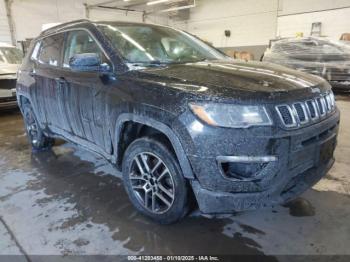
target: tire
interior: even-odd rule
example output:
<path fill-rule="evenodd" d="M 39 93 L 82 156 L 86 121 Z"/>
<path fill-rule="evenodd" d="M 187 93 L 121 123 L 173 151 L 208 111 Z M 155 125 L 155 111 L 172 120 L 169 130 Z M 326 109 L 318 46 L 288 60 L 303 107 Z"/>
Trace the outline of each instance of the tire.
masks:
<path fill-rule="evenodd" d="M 25 126 L 26 131 L 29 142 L 31 143 L 32 149 L 34 152 L 39 151 L 47 150 L 51 148 L 54 144 L 54 139 L 51 138 L 46 136 L 41 129 L 38 123 L 37 119 L 31 106 L 29 103 L 25 103 L 22 108 Z"/>
<path fill-rule="evenodd" d="M 138 211 L 160 224 L 169 224 L 177 222 L 187 214 L 188 210 L 188 186 L 177 160 L 173 153 L 163 144 L 152 138 L 145 137 L 136 140 L 128 147 L 124 155 L 122 167 L 124 186 L 127 193 L 132 203 Z"/>

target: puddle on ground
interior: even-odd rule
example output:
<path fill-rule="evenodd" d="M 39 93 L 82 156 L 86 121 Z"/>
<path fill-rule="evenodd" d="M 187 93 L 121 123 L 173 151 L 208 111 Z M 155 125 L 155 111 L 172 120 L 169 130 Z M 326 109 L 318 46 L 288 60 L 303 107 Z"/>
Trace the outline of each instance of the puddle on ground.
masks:
<path fill-rule="evenodd" d="M 121 181 L 111 165 L 99 157 L 68 144 L 59 143 L 50 151 L 31 154 L 28 144 L 24 135 L 23 123 L 19 114 L 12 114 L 8 116 L 1 116 L 0 129 L 0 178 L 2 185 L 0 192 L 4 197 L 0 203 L 0 211 L 18 230 L 18 238 L 26 249 L 32 244 L 33 252 L 54 254 L 57 250 L 63 254 L 118 254 L 122 252 L 129 254 L 166 254 L 170 255 L 181 254 L 247 254 L 251 255 L 268 254 L 313 254 L 321 252 L 347 253 L 350 233 L 349 228 L 343 218 L 350 217 L 349 198 L 335 192 L 318 192 L 310 189 L 303 197 L 287 204 L 287 208 L 277 207 L 272 210 L 264 210 L 220 217 L 204 217 L 195 212 L 176 225 L 162 226 L 152 222 L 138 213 L 131 204 L 125 192 Z M 26 234 L 39 236 L 37 239 L 26 239 Z M 337 237 L 324 239 L 323 234 Z M 26 221 L 17 218 L 22 216 L 26 217 Z M 325 227 L 326 233 L 318 230 Z M 271 256 L 267 260 L 276 261 Z M 306 217 L 298 220 L 294 217 Z M 26 224 L 32 224 L 29 229 Z"/>
<path fill-rule="evenodd" d="M 53 229 L 68 230 L 73 230 L 82 223 L 89 220 L 91 224 L 104 224 L 113 232 L 112 239 L 124 243 L 124 247 L 132 251 L 139 251 L 143 253 L 170 254 L 201 254 L 205 253 L 218 254 L 263 254 L 259 249 L 259 244 L 238 232 L 232 237 L 227 236 L 222 233 L 226 224 L 231 223 L 232 219 L 213 219 L 197 216 L 190 216 L 179 223 L 171 226 L 158 225 L 137 213 L 129 201 L 120 179 L 116 176 L 99 173 L 93 173 L 95 167 L 93 163 L 83 161 L 77 157 L 77 153 L 72 150 L 65 153 L 56 155 L 54 150 L 36 154 L 32 156 L 32 165 L 42 174 L 36 183 L 32 183 L 28 189 L 33 190 L 44 190 L 45 194 L 50 196 L 36 202 L 40 205 L 65 197 L 65 201 L 72 204 L 79 215 L 63 221 Z M 243 231 L 255 232 L 260 234 L 264 233 L 250 226 L 242 224 Z"/>

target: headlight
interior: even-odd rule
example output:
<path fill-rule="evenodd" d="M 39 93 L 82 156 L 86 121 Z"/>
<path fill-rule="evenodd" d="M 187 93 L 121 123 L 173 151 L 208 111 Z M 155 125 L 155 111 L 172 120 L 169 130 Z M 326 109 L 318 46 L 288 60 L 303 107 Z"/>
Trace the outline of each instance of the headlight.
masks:
<path fill-rule="evenodd" d="M 247 128 L 253 126 L 263 126 L 272 125 L 272 121 L 267 112 L 265 106 L 249 106 L 241 105 L 219 104 L 211 103 L 213 104 L 198 104 L 190 103 L 189 105 L 192 111 L 196 116 L 209 125 L 214 126 L 226 127 L 233 128 Z"/>

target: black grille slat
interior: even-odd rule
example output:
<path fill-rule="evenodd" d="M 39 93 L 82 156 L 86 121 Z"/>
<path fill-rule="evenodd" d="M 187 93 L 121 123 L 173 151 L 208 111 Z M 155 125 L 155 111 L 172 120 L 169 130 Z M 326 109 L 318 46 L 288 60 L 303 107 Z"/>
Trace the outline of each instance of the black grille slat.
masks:
<path fill-rule="evenodd" d="M 286 126 L 290 126 L 294 124 L 294 120 L 290 110 L 288 106 L 279 106 L 278 108 L 280 115 L 281 116 L 283 121 Z"/>
<path fill-rule="evenodd" d="M 308 101 L 306 102 L 310 115 L 311 118 L 314 119 L 317 117 L 316 108 L 315 109 L 313 101 Z"/>
<path fill-rule="evenodd" d="M 297 113 L 299 119 L 301 123 L 305 122 L 307 120 L 306 115 L 302 106 L 301 103 L 297 103 L 293 105 L 295 106 L 294 107 Z"/>

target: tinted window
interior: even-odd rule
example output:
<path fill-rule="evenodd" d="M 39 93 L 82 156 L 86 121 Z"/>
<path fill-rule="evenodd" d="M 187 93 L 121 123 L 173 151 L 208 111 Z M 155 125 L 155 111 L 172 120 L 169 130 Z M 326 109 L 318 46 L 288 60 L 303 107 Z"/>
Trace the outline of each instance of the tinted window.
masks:
<path fill-rule="evenodd" d="M 64 38 L 62 33 L 48 37 L 44 38 L 41 43 L 41 48 L 39 56 L 38 61 L 43 64 L 47 64 L 53 66 L 59 66 L 60 60 L 60 54 L 61 48 L 63 45 Z"/>
<path fill-rule="evenodd" d="M 64 60 L 63 67 L 69 67 L 69 62 L 72 57 L 77 54 L 91 53 L 95 53 L 99 55 L 101 59 L 102 62 L 106 62 L 106 59 L 101 50 L 95 41 L 88 32 L 84 31 L 73 31 L 68 33 L 64 57 Z"/>

